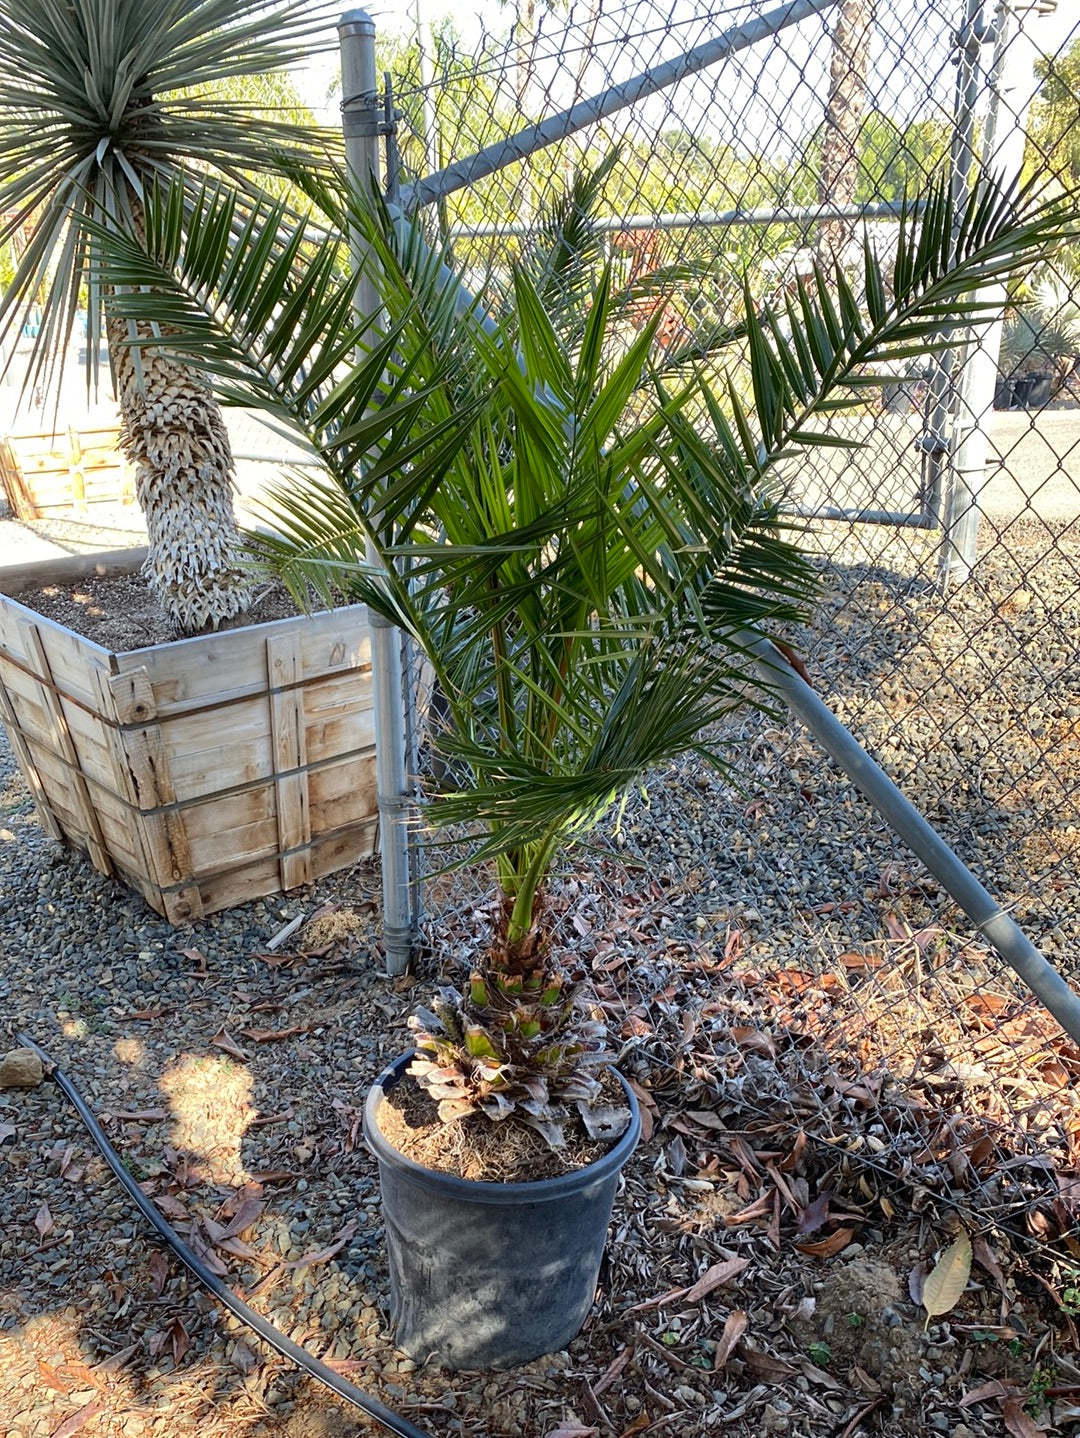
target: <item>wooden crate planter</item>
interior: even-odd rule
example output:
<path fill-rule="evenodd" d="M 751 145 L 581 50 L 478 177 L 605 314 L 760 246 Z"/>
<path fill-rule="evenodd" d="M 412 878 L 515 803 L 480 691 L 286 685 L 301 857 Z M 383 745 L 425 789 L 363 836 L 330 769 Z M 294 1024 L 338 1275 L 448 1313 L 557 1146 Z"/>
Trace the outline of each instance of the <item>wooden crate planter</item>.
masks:
<path fill-rule="evenodd" d="M 188 922 L 214 910 L 308 882 L 371 855 L 377 830 L 369 635 L 365 608 L 357 606 L 118 653 L 111 652 L 0 594 L 0 711 L 45 827 L 53 837 L 86 850 L 97 870 L 124 879 L 174 924 Z"/>
<path fill-rule="evenodd" d="M 0 476 L 10 510 L 21 520 L 84 517 L 101 508 L 135 505 L 133 470 L 118 449 L 118 428 L 114 426 L 6 436 L 0 440 Z"/>

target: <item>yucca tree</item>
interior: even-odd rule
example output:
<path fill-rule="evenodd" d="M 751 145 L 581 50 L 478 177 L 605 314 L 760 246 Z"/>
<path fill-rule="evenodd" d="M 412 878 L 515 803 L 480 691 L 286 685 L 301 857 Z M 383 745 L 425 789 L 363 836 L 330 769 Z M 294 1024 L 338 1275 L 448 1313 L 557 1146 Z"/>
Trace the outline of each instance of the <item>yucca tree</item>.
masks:
<path fill-rule="evenodd" d="M 221 99 L 221 83 L 275 73 L 325 42 L 335 11 L 320 0 L 273 5 L 254 0 L 0 0 L 0 245 L 14 238 L 24 247 L 14 277 L 0 300 L 0 337 L 22 327 L 29 312 L 40 306 L 42 317 L 26 383 L 30 388 L 60 370 L 80 306 L 88 310 L 87 353 L 94 372 L 103 333 L 102 288 L 89 276 L 87 234 L 73 221 L 84 216 L 129 234 L 141 233 L 145 187 L 180 174 L 217 173 L 252 194 L 261 176 L 278 171 L 289 155 L 315 165 L 327 142 L 324 132 L 295 118 Z M 179 629 L 188 633 L 215 626 L 246 608 L 250 582 L 238 560 L 239 539 L 232 504 L 233 463 L 220 409 L 199 370 L 177 362 L 162 345 L 130 349 L 128 324 L 116 319 L 106 329 L 122 420 L 121 447 L 135 467 L 137 493 L 149 531 L 148 582 Z M 153 333 L 158 318 L 151 309 L 137 324 L 144 337 Z"/>
<path fill-rule="evenodd" d="M 813 569 L 784 529 L 770 472 L 805 444 L 841 443 L 813 428 L 816 417 L 860 400 L 885 367 L 936 344 L 943 316 L 979 315 L 972 288 L 1025 269 L 1067 223 L 1067 205 L 1032 210 L 984 187 L 956 223 L 943 188 L 903 222 L 890 279 L 868 246 L 859 297 L 841 272 L 816 271 L 778 313 L 757 311 L 748 289 L 742 358 L 752 370 L 754 410 L 740 400 L 745 384 L 698 374 L 649 386 L 650 331 L 628 336 L 617 321 L 610 272 L 601 269 L 580 324 L 556 323 L 526 265 L 513 271 L 507 313 L 492 325 L 448 281 L 418 231 L 349 196 L 321 195 L 330 230 L 361 232 L 385 307 L 379 317 L 352 317 L 352 287 L 329 243 L 298 273 L 305 234 L 278 207 L 253 217 L 231 258 L 223 250 L 235 218 L 232 198 L 208 191 L 185 229 L 179 225 L 180 192 L 157 196 L 147 209 L 146 248 L 111 241 L 108 260 L 120 314 L 141 320 L 150 302 L 136 287 L 172 288 L 167 315 L 177 351 L 199 358 L 232 400 L 258 405 L 305 440 L 324 470 L 271 496 L 272 533 L 257 539 L 259 556 L 300 595 L 356 597 L 415 637 L 431 665 L 450 714 L 434 741 L 455 780 L 427 808 L 432 823 L 468 832 L 472 855 L 493 860 L 504 904 L 491 947 L 462 994 L 446 991 L 414 1023 L 420 1057 L 414 1069 L 450 1119 L 479 1110 L 497 1119 L 516 1109 L 557 1144 L 567 1106 L 595 1101 L 601 1037 L 574 1014 L 571 987 L 548 946 L 544 888 L 560 850 L 593 826 L 636 778 L 687 751 L 722 769 L 728 759 L 714 726 L 742 704 L 768 705 L 769 685 L 748 657 L 748 641 L 800 619 L 814 592 Z"/>

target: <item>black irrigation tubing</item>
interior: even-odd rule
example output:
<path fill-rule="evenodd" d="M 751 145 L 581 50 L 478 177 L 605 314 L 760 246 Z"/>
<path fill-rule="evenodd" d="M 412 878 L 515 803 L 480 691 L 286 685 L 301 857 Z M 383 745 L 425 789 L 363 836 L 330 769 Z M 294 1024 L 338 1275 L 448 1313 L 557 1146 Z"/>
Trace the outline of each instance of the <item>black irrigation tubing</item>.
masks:
<path fill-rule="evenodd" d="M 282 1333 L 251 1308 L 211 1271 L 165 1220 L 159 1211 L 130 1175 L 90 1109 L 66 1074 L 27 1034 L 21 1032 L 14 1035 L 18 1044 L 34 1052 L 41 1061 L 46 1072 L 71 1102 L 112 1171 L 147 1221 L 199 1282 L 268 1345 L 389 1430 L 403 1438 L 432 1438 L 429 1434 L 356 1387 Z"/>

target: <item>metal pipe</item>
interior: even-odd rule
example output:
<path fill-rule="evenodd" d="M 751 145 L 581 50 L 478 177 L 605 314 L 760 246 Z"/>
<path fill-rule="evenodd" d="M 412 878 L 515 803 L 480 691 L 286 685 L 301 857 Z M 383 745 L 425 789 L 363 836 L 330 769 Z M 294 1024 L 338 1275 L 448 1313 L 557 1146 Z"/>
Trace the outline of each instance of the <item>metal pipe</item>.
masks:
<path fill-rule="evenodd" d="M 808 727 L 824 750 L 831 756 L 970 918 L 983 936 L 1076 1042 L 1080 1044 L 1080 998 L 951 849 L 768 640 L 743 635 L 739 643 L 755 654 L 772 687 L 778 690 L 796 716 Z"/>
<path fill-rule="evenodd" d="M 595 229 L 608 233 L 656 230 L 664 231 L 694 228 L 715 228 L 766 224 L 790 224 L 802 226 L 830 219 L 900 219 L 903 206 L 890 202 L 870 205 L 817 205 L 805 207 L 761 207 L 720 212 L 678 213 L 656 215 L 640 214 L 604 218 L 594 221 Z M 518 222 L 504 224 L 495 223 L 475 226 L 451 226 L 450 239 L 526 236 L 532 233 L 532 226 Z M 919 214 L 922 206 L 912 206 L 907 213 Z"/>
<path fill-rule="evenodd" d="M 958 373 L 949 462 L 950 478 L 938 567 L 938 581 L 943 590 L 968 578 L 975 562 L 980 516 L 980 497 L 985 484 L 989 436 L 984 425 L 993 408 L 1007 287 L 999 281 L 981 290 L 979 302 L 997 307 L 998 318 L 979 329 L 967 344 Z M 1034 93 L 1035 62 L 1039 49 L 1024 22 L 1033 12 L 1023 0 L 1018 4 L 999 3 L 996 17 L 994 54 L 990 72 L 990 107 L 983 129 L 982 170 L 1006 185 L 1020 178 L 1026 146 L 1026 118 Z"/>
<path fill-rule="evenodd" d="M 890 526 L 928 529 L 936 527 L 925 513 L 917 512 L 890 511 L 881 509 L 831 506 L 819 506 L 782 502 L 778 511 L 780 516 L 804 519 L 842 521 L 852 523 L 880 524 Z"/>
<path fill-rule="evenodd" d="M 533 125 L 403 189 L 402 206 L 409 212 L 441 199 L 586 128 L 650 96 L 660 92 L 781 31 L 831 9 L 839 0 L 791 0 L 780 8 L 731 29 L 672 60 L 668 61 Z"/>
<path fill-rule="evenodd" d="M 413 942 L 408 838 L 409 800 L 405 758 L 406 747 L 402 692 L 401 646 L 397 628 L 379 616 L 370 615 L 371 632 L 377 792 L 383 904 L 383 937 L 387 972 L 392 975 L 404 974 L 410 961 Z M 350 10 L 339 21 L 343 94 L 342 109 L 346 159 L 352 181 L 359 190 L 374 193 L 378 184 L 380 110 L 375 55 L 375 24 L 365 10 Z M 360 238 L 355 229 L 350 238 L 350 260 L 356 277 L 355 308 L 360 316 L 374 316 L 380 308 L 380 297 Z M 378 565 L 379 558 L 369 540 L 366 556 L 368 563 Z"/>
<path fill-rule="evenodd" d="M 975 121 L 980 88 L 981 47 L 987 37 L 983 16 L 984 0 L 965 0 L 964 17 L 955 37 L 957 72 L 955 90 L 953 124 L 950 148 L 950 195 L 954 217 L 954 229 L 958 226 L 969 196 L 971 171 L 975 160 Z M 948 433 L 950 416 L 955 400 L 953 379 L 958 363 L 958 345 L 962 337 L 962 327 L 951 321 L 942 326 L 942 334 L 951 340 L 950 346 L 938 356 L 931 375 L 923 446 L 923 483 L 924 505 L 938 525 L 944 520 L 946 459 L 949 447 Z"/>

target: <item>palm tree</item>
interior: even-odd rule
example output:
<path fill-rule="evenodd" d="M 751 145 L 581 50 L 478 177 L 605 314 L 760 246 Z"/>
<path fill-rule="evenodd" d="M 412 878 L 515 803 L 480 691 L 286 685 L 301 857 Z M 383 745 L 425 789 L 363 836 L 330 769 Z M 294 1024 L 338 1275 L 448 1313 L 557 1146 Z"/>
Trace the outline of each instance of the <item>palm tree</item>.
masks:
<path fill-rule="evenodd" d="M 620 321 L 609 269 L 581 291 L 575 317 L 549 302 L 551 263 L 517 266 L 495 322 L 467 303 L 417 230 L 352 197 L 321 194 L 331 227 L 361 232 L 385 307 L 379 318 L 351 316 L 353 285 L 327 244 L 300 275 L 293 264 L 305 237 L 278 206 L 252 216 L 240 243 L 244 264 L 222 257 L 233 208 L 227 194 L 208 194 L 181 234 L 177 191 L 148 202 L 145 247 L 114 238 L 107 251 L 118 313 L 137 321 L 150 312 L 143 286 L 160 290 L 177 351 L 198 357 L 232 400 L 257 404 L 303 437 L 325 472 L 271 496 L 272 532 L 256 538 L 261 558 L 301 596 L 357 598 L 416 638 L 445 696 L 449 720 L 433 738 L 454 780 L 431 800 L 429 818 L 494 863 L 503 903 L 490 951 L 461 993 L 445 990 L 415 1021 L 416 1073 L 449 1118 L 517 1111 L 557 1145 L 567 1109 L 595 1101 L 602 1040 L 573 1010 L 572 986 L 552 958 L 545 891 L 558 852 L 593 826 L 636 778 L 687 751 L 720 768 L 729 762 L 715 725 L 742 704 L 769 705 L 770 684 L 752 664 L 748 642 L 800 618 L 814 593 L 814 570 L 785 531 L 771 471 L 805 443 L 847 444 L 813 428 L 814 417 L 861 400 L 869 371 L 939 343 L 942 315 L 978 318 L 977 286 L 1021 272 L 1071 220 L 1066 204 L 1028 212 L 987 185 L 955 224 L 946 188 L 936 188 L 902 224 L 890 279 L 868 245 L 858 291 L 840 270 L 817 269 L 779 313 L 758 310 L 747 287 L 742 351 L 753 372 L 753 409 L 739 380 L 650 375 L 651 326 L 638 335 Z"/>
<path fill-rule="evenodd" d="M 26 382 L 29 388 L 60 372 L 79 308 L 88 309 L 87 348 L 94 374 L 102 337 L 103 293 L 90 276 L 86 235 L 72 219 L 82 216 L 133 235 L 141 232 L 145 187 L 190 167 L 189 193 L 207 172 L 225 176 L 250 197 L 260 176 L 280 169 L 289 155 L 314 164 L 327 145 L 325 133 L 290 116 L 222 99 L 222 85 L 246 76 L 267 78 L 321 44 L 334 11 L 324 3 L 295 0 L 273 9 L 258 0 L 0 0 L 0 247 L 15 235 L 26 240 L 16 272 L 0 301 L 0 337 L 22 328 L 29 311 L 40 305 L 43 315 Z M 181 632 L 216 626 L 245 608 L 251 583 L 238 563 L 239 538 L 232 503 L 232 458 L 219 407 L 200 372 L 176 361 L 163 346 L 130 349 L 128 324 L 114 320 L 105 329 L 122 419 L 121 445 L 135 467 L 137 491 L 149 532 L 148 582 Z M 155 334 L 156 315 L 138 322 L 143 337 Z"/>
<path fill-rule="evenodd" d="M 835 10 L 835 22 L 830 55 L 829 83 L 822 143 L 818 199 L 824 205 L 847 206 L 856 202 L 860 169 L 859 144 L 868 90 L 869 55 L 874 23 L 875 0 L 842 0 Z M 819 227 L 818 250 L 825 259 L 841 254 L 855 230 L 854 221 L 839 219 L 822 222 Z"/>

